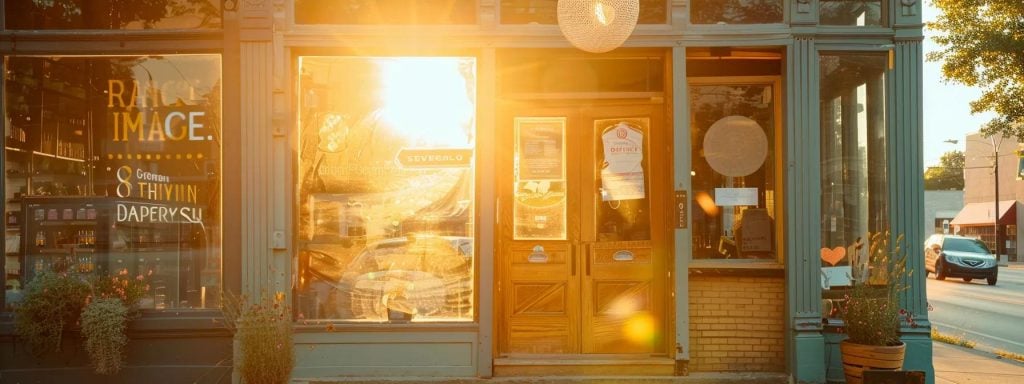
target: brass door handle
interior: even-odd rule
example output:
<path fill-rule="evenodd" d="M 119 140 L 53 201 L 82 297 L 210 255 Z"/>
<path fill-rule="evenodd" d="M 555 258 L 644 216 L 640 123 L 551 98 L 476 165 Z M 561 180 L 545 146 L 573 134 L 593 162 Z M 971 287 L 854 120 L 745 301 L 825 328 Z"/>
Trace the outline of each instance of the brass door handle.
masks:
<path fill-rule="evenodd" d="M 569 244 L 569 251 L 571 258 L 571 276 L 575 276 L 576 274 L 576 254 L 574 251 L 574 246 L 573 244 Z"/>
<path fill-rule="evenodd" d="M 591 273 L 591 260 L 590 256 L 591 252 L 591 247 L 588 245 L 586 248 L 586 253 L 584 257 L 585 258 L 584 262 L 586 263 L 586 276 L 590 277 Z"/>

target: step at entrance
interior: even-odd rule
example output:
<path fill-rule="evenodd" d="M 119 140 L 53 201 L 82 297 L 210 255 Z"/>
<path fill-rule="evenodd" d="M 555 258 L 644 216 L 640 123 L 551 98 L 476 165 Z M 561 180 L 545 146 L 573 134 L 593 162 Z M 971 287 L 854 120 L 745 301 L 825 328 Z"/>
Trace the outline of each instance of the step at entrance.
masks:
<path fill-rule="evenodd" d="M 494 359 L 494 377 L 530 376 L 605 376 L 609 375 L 624 376 L 670 376 L 674 374 L 675 360 L 665 357 L 623 357 L 584 355 L 529 355 L 500 358 Z"/>
<path fill-rule="evenodd" d="M 523 377 L 497 377 L 489 379 L 475 378 L 400 377 L 364 378 L 339 378 L 295 379 L 291 380 L 291 384 L 407 384 L 411 383 L 426 384 L 786 384 L 790 381 L 788 375 L 781 373 L 693 373 L 688 376 L 604 376 L 600 377 L 590 376 Z"/>

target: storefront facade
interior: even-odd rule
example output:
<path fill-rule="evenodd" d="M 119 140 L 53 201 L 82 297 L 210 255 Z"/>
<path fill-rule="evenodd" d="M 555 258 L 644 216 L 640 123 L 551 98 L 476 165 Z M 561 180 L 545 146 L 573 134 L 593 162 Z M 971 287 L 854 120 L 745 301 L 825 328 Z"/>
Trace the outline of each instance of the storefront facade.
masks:
<path fill-rule="evenodd" d="M 854 246 L 869 233 L 887 229 L 906 235 L 909 254 L 921 254 L 923 183 L 921 177 L 921 19 L 918 1 L 640 1 L 639 24 L 623 47 L 607 53 L 587 54 L 570 46 L 557 27 L 556 1 L 247 1 L 168 2 L 158 11 L 110 4 L 63 13 L 29 1 L 5 4 L 1 48 L 4 58 L 6 240 L 2 375 L 6 379 L 104 377 L 92 375 L 81 353 L 36 360 L 19 343 L 11 324 L 20 289 L 45 270 L 88 275 L 125 273 L 152 283 L 141 318 L 132 322 L 125 377 L 217 382 L 230 375 L 231 337 L 217 321 L 220 293 L 287 294 L 295 317 L 295 378 L 407 376 L 473 377 L 563 375 L 684 375 L 694 372 L 761 372 L 805 382 L 841 381 L 829 293 L 848 258 L 832 258 L 827 251 Z M 919 326 L 904 328 L 908 369 L 932 371 L 923 274 L 915 274 L 903 299 Z"/>

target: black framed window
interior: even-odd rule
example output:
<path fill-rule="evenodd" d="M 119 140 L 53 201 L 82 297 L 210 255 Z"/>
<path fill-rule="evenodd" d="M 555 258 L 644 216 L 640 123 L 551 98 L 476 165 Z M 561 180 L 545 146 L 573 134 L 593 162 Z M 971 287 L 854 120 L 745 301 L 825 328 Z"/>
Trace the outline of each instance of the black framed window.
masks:
<path fill-rule="evenodd" d="M 222 25 L 221 0 L 215 0 L 6 0 L 4 6 L 6 29 L 13 30 L 74 30 L 78 29 L 93 30 L 192 29 L 219 29 Z"/>
<path fill-rule="evenodd" d="M 192 309 L 217 308 L 222 287 L 221 222 L 221 57 L 217 54 L 148 56 L 9 56 L 5 59 L 4 98 L 5 134 L 4 162 L 5 230 L 5 310 L 18 304 L 24 286 L 43 273 L 61 273 L 87 280 L 116 274 L 127 275 L 146 282 L 148 287 L 138 306 L 144 309 Z"/>
<path fill-rule="evenodd" d="M 500 23 L 505 24 L 547 24 L 552 25 L 557 24 L 557 0 L 500 0 Z M 639 0 L 640 6 L 637 24 L 664 24 L 668 22 L 667 13 L 668 15 L 667 2 L 663 0 Z"/>
<path fill-rule="evenodd" d="M 819 55 L 820 76 L 821 180 L 821 229 L 822 287 L 828 300 L 830 288 L 850 286 L 856 279 L 863 279 L 867 277 L 871 234 L 885 231 L 889 226 L 888 174 L 887 167 L 886 83 L 888 59 L 885 53 L 829 52 Z M 822 316 L 837 317 L 838 310 L 827 300 Z"/>
<path fill-rule="evenodd" d="M 477 0 L 336 0 L 332 1 L 314 0 L 294 0 L 295 22 L 299 24 L 344 24 L 367 25 L 374 24 L 417 25 L 472 24 L 476 22 Z"/>
<path fill-rule="evenodd" d="M 782 23 L 784 19 L 784 0 L 690 0 L 690 18 L 692 24 L 761 24 Z"/>

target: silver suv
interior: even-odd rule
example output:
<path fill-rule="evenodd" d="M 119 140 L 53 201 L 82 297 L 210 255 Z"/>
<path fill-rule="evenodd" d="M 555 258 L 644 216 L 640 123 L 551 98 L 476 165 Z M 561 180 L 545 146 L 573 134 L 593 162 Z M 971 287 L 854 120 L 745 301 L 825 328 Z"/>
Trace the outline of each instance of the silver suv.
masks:
<path fill-rule="evenodd" d="M 947 277 L 958 277 L 969 283 L 975 278 L 987 280 L 988 285 L 995 285 L 997 281 L 998 269 L 996 257 L 989 250 L 984 243 L 977 239 L 961 236 L 936 234 L 929 237 L 924 244 L 925 269 L 927 273 L 934 273 L 937 280 L 943 280 Z"/>

